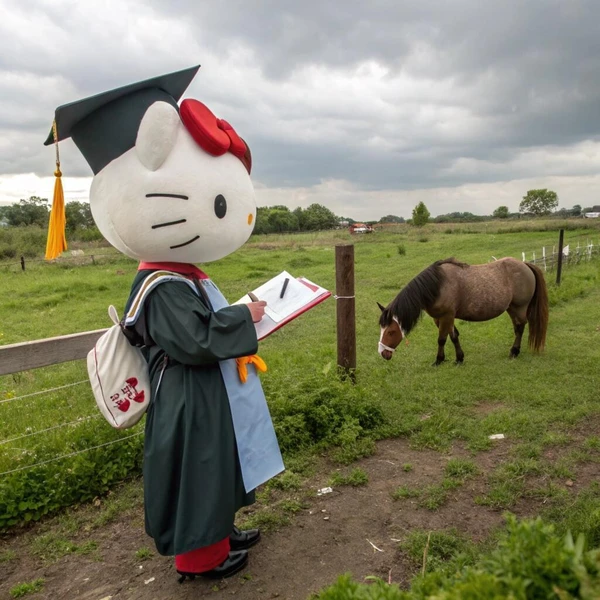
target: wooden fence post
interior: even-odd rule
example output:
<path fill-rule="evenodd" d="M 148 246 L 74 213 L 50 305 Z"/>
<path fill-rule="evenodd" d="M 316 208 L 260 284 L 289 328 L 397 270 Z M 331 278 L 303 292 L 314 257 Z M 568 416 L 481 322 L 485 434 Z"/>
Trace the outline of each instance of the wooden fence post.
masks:
<path fill-rule="evenodd" d="M 20 260 L 22 271 L 25 271 L 25 260 L 23 255 L 22 257 L 21 255 Z"/>
<path fill-rule="evenodd" d="M 557 268 L 556 285 L 559 286 L 561 281 L 562 262 L 563 258 L 563 251 L 564 233 L 564 229 L 560 229 L 559 235 L 558 256 Z"/>
<path fill-rule="evenodd" d="M 337 329 L 337 351 L 338 367 L 344 377 L 349 377 L 355 383 L 356 354 L 355 305 L 354 269 L 354 245 L 353 244 L 336 245 L 336 301 Z"/>

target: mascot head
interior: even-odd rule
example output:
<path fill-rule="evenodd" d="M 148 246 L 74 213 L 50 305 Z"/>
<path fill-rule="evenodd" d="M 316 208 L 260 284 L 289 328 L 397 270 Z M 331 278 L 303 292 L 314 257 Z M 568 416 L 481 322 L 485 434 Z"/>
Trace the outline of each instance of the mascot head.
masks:
<path fill-rule="evenodd" d="M 256 201 L 250 175 L 252 163 L 249 146 L 226 121 L 219 119 L 201 102 L 191 99 L 177 103 L 200 67 L 188 69 L 132 84 L 56 108 L 54 125 L 45 145 L 71 137 L 94 172 L 90 193 L 90 205 L 93 218 L 104 237 L 117 249 L 132 258 L 140 260 L 191 263 L 214 261 L 234 252 L 247 241 L 254 227 L 256 214 Z"/>

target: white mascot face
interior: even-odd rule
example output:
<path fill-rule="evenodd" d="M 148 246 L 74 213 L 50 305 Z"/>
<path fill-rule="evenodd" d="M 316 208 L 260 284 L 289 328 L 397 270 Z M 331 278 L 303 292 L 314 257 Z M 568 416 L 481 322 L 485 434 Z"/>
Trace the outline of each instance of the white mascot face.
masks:
<path fill-rule="evenodd" d="M 114 247 L 134 259 L 153 262 L 200 263 L 214 261 L 230 254 L 242 246 L 249 238 L 255 225 L 256 205 L 254 191 L 249 174 L 241 160 L 230 152 L 215 157 L 202 149 L 185 127 L 176 108 L 159 100 L 149 107 L 140 124 L 135 147 L 106 165 L 93 179 L 90 194 L 90 205 L 93 217 L 100 231 Z"/>

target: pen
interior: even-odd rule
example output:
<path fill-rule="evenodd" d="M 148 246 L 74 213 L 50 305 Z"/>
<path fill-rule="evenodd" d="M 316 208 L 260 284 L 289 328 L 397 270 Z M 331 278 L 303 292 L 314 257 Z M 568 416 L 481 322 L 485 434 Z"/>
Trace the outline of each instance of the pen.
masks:
<path fill-rule="evenodd" d="M 249 293 L 247 294 L 253 302 L 259 302 L 259 300 L 255 294 L 251 292 L 247 292 Z"/>
<path fill-rule="evenodd" d="M 286 278 L 284 281 L 281 291 L 280 295 L 280 299 L 284 297 L 285 292 L 289 281 L 289 278 Z"/>

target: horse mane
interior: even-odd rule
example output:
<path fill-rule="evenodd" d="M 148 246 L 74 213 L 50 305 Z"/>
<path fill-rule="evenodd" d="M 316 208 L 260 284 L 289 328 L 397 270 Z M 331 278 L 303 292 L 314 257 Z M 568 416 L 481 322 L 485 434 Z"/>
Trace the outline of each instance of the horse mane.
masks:
<path fill-rule="evenodd" d="M 442 264 L 450 264 L 462 268 L 470 266 L 453 258 L 436 261 L 413 278 L 406 285 L 382 313 L 380 317 L 380 327 L 388 327 L 395 316 L 398 320 L 405 334 L 409 333 L 414 327 L 420 318 L 424 309 L 430 306 L 438 299 L 441 286 L 445 279 L 445 274 L 441 268 Z"/>

